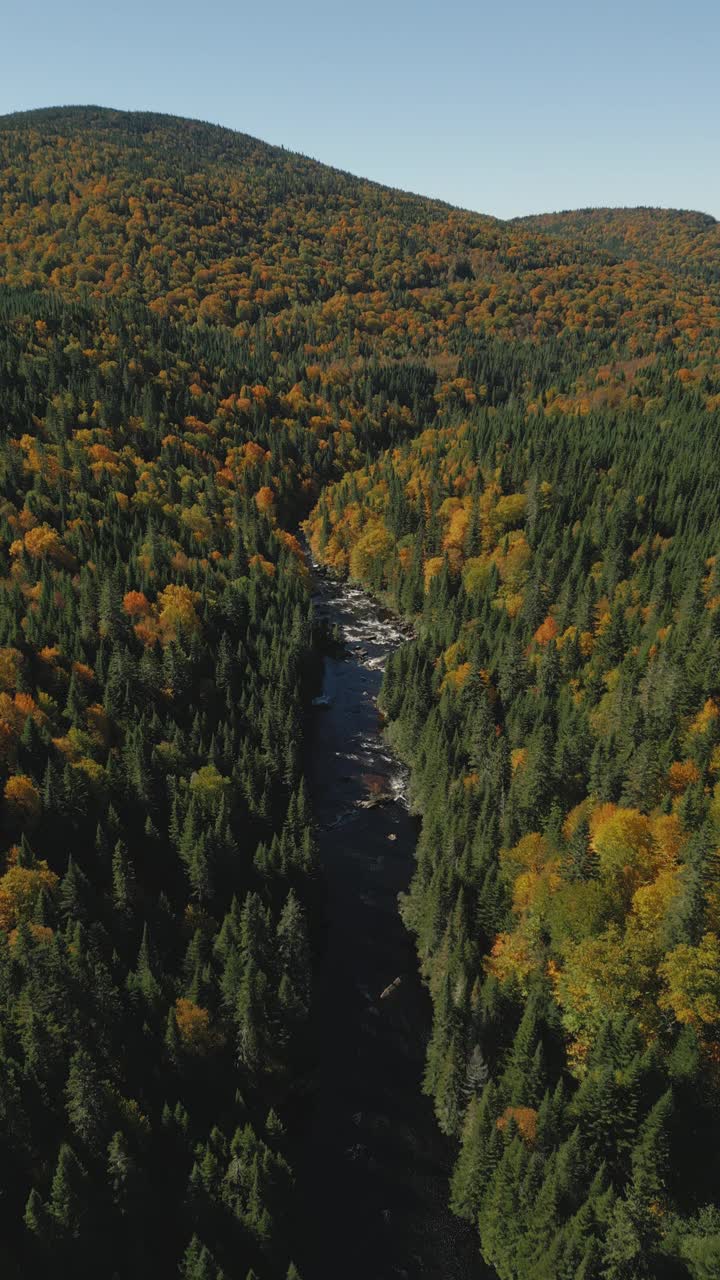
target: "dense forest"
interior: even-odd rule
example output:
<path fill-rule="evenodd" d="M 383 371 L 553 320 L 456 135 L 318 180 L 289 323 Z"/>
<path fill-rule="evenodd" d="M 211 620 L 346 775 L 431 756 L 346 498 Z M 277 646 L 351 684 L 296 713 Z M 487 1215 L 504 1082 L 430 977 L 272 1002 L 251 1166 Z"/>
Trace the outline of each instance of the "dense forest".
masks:
<path fill-rule="evenodd" d="M 301 1225 L 293 1219 L 293 1114 L 313 1052 L 312 971 L 322 960 L 323 889 L 302 762 L 307 713 L 327 637 L 314 622 L 300 524 L 318 561 L 360 582 L 413 621 L 416 636 L 390 660 L 381 697 L 390 742 L 411 767 L 412 803 L 422 817 L 415 876 L 400 906 L 434 1002 L 424 1086 L 459 1153 L 448 1195 L 501 1280 L 704 1280 L 720 1274 L 718 1073 L 720 1069 L 720 350 L 720 239 L 712 218 L 667 210 L 588 210 L 505 223 L 369 183 L 227 130 L 166 117 L 69 107 L 0 119 L 0 1036 L 0 1256 L 5 1276 L 178 1276 L 188 1280 L 297 1280 Z"/>

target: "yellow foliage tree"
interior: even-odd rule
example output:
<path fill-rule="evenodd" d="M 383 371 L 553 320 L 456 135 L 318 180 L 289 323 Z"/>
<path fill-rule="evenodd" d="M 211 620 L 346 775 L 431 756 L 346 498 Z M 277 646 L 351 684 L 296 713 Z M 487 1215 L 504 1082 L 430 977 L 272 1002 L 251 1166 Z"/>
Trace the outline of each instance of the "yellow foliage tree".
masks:
<path fill-rule="evenodd" d="M 47 524 L 43 523 L 29 530 L 25 535 L 23 545 L 28 554 L 35 559 L 48 558 L 61 565 L 67 565 L 73 563 L 73 558 L 63 544 L 56 530 Z"/>
<path fill-rule="evenodd" d="M 183 585 L 169 584 L 158 596 L 160 633 L 162 642 L 165 646 L 174 641 L 188 637 L 200 630 L 200 621 L 195 610 L 196 596 L 189 587 Z"/>
<path fill-rule="evenodd" d="M 7 691 L 13 691 L 17 686 L 19 666 L 22 661 L 22 654 L 15 648 L 2 648 L 0 652 L 0 689 Z"/>
<path fill-rule="evenodd" d="M 8 932 L 30 916 L 41 891 L 53 893 L 57 887 L 59 880 L 57 875 L 49 870 L 46 863 L 40 863 L 38 867 L 32 868 L 13 866 L 0 878 L 0 929 Z"/>
<path fill-rule="evenodd" d="M 378 523 L 370 526 L 356 542 L 350 553 L 350 572 L 353 577 L 362 580 L 372 576 L 378 567 L 385 567 L 393 550 L 393 539 L 383 524 Z"/>
<path fill-rule="evenodd" d="M 204 1057 L 218 1047 L 221 1042 L 220 1037 L 211 1027 L 209 1011 L 186 998 L 178 998 L 175 1005 L 175 1017 L 181 1043 L 186 1052 L 194 1056 Z"/>
<path fill-rule="evenodd" d="M 653 844 L 650 819 L 635 808 L 618 808 L 594 828 L 592 842 L 598 857 L 601 875 L 611 881 L 619 888 L 624 887 L 630 895 L 642 883 L 652 878 L 657 861 Z"/>
<path fill-rule="evenodd" d="M 41 803 L 39 794 L 31 779 L 24 775 L 17 774 L 10 777 L 7 781 L 4 788 L 4 796 L 8 813 L 12 821 L 32 825 L 39 818 L 41 810 Z"/>
<path fill-rule="evenodd" d="M 671 1011 L 678 1022 L 701 1028 L 717 1027 L 720 1022 L 720 939 L 715 932 L 706 932 L 697 946 L 685 943 L 680 944 L 671 950 L 659 967 L 665 987 L 659 998 L 660 1007 Z"/>

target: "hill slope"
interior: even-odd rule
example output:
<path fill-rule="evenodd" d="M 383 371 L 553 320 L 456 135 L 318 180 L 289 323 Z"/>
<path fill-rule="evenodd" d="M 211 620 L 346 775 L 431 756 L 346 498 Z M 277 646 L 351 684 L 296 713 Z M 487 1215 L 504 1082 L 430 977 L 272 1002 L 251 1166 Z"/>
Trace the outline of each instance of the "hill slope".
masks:
<path fill-rule="evenodd" d="M 607 251 L 621 257 L 651 260 L 683 272 L 692 272 L 709 283 L 718 279 L 720 240 L 720 224 L 709 215 L 688 211 L 640 208 L 636 209 L 590 209 L 515 219 L 512 224 L 525 231 L 533 230 L 565 239 L 581 237 L 588 247 Z"/>
<path fill-rule="evenodd" d="M 6 117 L 0 123 L 0 159 L 3 199 L 0 277 L 8 283 L 82 291 L 93 297 L 141 298 L 162 314 L 244 328 L 262 312 L 275 329 L 288 309 L 308 310 L 318 328 L 316 343 L 336 342 L 338 325 L 358 343 L 370 343 L 381 333 L 387 349 L 437 343 L 459 326 L 505 335 L 553 336 L 571 331 L 591 340 L 642 340 L 654 326 L 688 323 L 702 300 L 678 280 L 692 235 L 703 243 L 703 257 L 714 270 L 720 250 L 700 216 L 643 210 L 572 216 L 561 225 L 567 245 L 559 243 L 557 218 L 546 227 L 543 219 L 507 224 L 372 184 L 230 131 L 168 117 L 73 108 Z M 647 265 L 628 271 L 624 246 L 633 242 L 657 247 L 664 271 Z M 600 222 L 607 228 L 582 244 L 575 233 Z M 711 307 L 702 320 L 714 326 L 717 311 Z"/>

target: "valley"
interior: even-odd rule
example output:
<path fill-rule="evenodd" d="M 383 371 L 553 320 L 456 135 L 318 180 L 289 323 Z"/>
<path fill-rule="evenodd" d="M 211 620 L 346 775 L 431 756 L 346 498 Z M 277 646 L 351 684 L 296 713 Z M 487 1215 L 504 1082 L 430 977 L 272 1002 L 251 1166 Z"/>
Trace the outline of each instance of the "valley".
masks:
<path fill-rule="evenodd" d="M 720 226 L 712 217 L 679 209 L 593 208 L 506 221 L 366 180 L 238 132 L 172 116 L 89 107 L 50 108 L 0 117 L 0 1269 L 7 1280 L 43 1280 L 50 1272 L 113 1280 L 394 1280 L 705 1280 L 720 1273 L 720 396 Z"/>

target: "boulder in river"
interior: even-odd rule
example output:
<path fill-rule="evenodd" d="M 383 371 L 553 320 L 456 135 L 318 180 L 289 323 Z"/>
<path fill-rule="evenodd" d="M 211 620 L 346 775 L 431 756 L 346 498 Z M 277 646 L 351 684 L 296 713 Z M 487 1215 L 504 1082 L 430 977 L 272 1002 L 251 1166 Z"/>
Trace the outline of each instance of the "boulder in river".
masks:
<path fill-rule="evenodd" d="M 395 797 L 392 793 L 386 792 L 382 792 L 373 795 L 365 799 L 355 801 L 355 807 L 368 810 L 393 802 Z"/>

